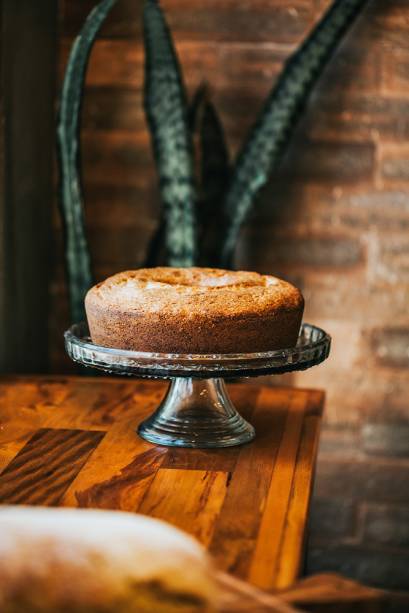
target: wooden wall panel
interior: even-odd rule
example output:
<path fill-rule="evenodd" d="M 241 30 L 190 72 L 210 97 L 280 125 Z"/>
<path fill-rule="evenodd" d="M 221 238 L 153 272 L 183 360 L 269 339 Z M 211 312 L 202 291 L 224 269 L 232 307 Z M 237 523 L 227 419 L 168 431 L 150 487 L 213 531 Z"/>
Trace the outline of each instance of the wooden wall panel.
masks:
<path fill-rule="evenodd" d="M 34 3 L 29 0 L 1 0 L 0 5 L 1 32 L 0 37 L 0 286 L 0 371 L 16 372 L 41 371 L 47 367 L 48 286 L 50 275 L 50 223 L 53 200 L 54 110 L 55 98 L 57 5 L 51 0 L 44 0 Z"/>

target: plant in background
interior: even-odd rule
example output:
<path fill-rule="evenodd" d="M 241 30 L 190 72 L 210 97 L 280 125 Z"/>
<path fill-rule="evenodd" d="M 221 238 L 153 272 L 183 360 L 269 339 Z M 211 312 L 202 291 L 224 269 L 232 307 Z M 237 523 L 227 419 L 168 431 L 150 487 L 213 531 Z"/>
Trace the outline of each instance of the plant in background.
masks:
<path fill-rule="evenodd" d="M 314 85 L 345 34 L 368 0 L 334 0 L 330 7 L 300 47 L 286 62 L 240 152 L 231 166 L 221 123 L 205 87 L 201 87 L 189 105 L 182 74 L 170 31 L 158 0 L 145 0 L 144 8 L 145 80 L 145 107 L 159 177 L 162 206 L 161 221 L 151 243 L 147 259 L 149 265 L 157 264 L 161 248 L 165 247 L 167 264 L 186 267 L 197 263 L 231 267 L 240 229 L 259 193 L 271 174 L 279 165 Z M 72 317 L 75 322 L 83 317 L 83 298 L 92 282 L 84 221 L 79 159 L 79 120 L 86 68 L 92 47 L 100 27 L 116 0 L 102 0 L 90 14 L 72 48 L 66 71 L 61 102 L 58 132 L 60 156 L 62 209 L 66 227 L 66 259 L 68 274 Z"/>
<path fill-rule="evenodd" d="M 80 162 L 80 115 L 86 70 L 93 45 L 100 28 L 116 0 L 104 0 L 95 7 L 86 20 L 80 34 L 75 40 L 70 53 L 62 89 L 57 133 L 60 173 L 60 202 L 65 232 L 65 252 L 71 315 L 72 321 L 76 322 L 84 320 L 84 296 L 92 284 L 91 264 L 85 230 Z"/>

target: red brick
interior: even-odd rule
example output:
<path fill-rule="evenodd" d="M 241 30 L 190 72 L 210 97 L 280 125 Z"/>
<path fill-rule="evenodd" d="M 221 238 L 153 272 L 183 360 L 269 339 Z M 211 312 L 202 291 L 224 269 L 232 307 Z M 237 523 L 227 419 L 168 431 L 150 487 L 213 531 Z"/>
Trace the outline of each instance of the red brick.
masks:
<path fill-rule="evenodd" d="M 397 325 L 407 325 L 408 321 L 409 287 L 407 282 L 399 283 L 399 277 L 396 273 L 392 276 L 379 273 L 369 285 L 365 272 L 358 268 L 344 275 L 338 275 L 336 271 L 323 269 L 319 271 L 313 269 L 302 271 L 304 292 L 308 311 L 315 319 L 335 319 L 344 322 L 357 323 L 364 327 L 371 325 L 385 325 L 392 321 Z M 262 266 L 261 261 L 251 257 L 246 260 L 252 265 L 258 262 L 261 270 L 274 270 L 270 267 Z M 277 267 L 276 272 L 285 273 L 284 267 Z M 270 257 L 266 249 L 265 258 Z"/>
<path fill-rule="evenodd" d="M 333 186 L 353 182 L 362 182 L 371 178 L 374 164 L 374 146 L 370 143 L 339 143 L 320 141 L 296 141 L 293 147 L 297 146 L 297 150 L 292 149 L 283 166 L 283 174 L 293 181 L 298 179 L 321 182 L 328 181 Z M 294 151 L 294 157 L 290 154 Z"/>
<path fill-rule="evenodd" d="M 409 378 L 407 374 L 407 370 L 401 369 L 393 371 L 391 369 L 377 368 L 373 374 L 372 377 L 375 382 L 373 387 L 381 397 L 378 410 L 371 411 L 372 406 L 362 412 L 370 417 L 371 413 L 375 419 L 382 421 L 382 417 L 386 421 L 403 421 L 407 420 L 408 414 Z"/>
<path fill-rule="evenodd" d="M 409 503 L 409 490 L 407 486 L 409 477 L 409 462 L 405 460 L 369 459 L 334 460 L 327 455 L 323 454 L 319 457 L 315 487 L 315 495 L 319 497 L 353 499 L 351 500 L 392 503 Z"/>
<path fill-rule="evenodd" d="M 409 137 L 409 100 L 404 98 L 393 98 L 371 94 L 350 92 L 346 95 L 334 95 L 332 90 L 321 88 L 314 97 L 304 120 L 303 131 L 318 139 L 345 141 L 368 141 L 375 137 L 397 141 L 406 141 Z"/>
<path fill-rule="evenodd" d="M 383 233 L 379 232 L 373 239 L 373 247 L 374 257 L 371 263 L 371 277 L 374 282 L 381 282 L 391 286 L 401 284 L 401 289 L 407 288 L 409 283 L 409 236 L 400 232 L 393 232 Z M 398 291 L 398 286 L 395 290 Z"/>
<path fill-rule="evenodd" d="M 244 235 L 239 252 L 239 256 L 236 261 L 239 266 L 288 277 L 289 273 L 302 287 L 306 302 L 306 317 L 324 326 L 328 323 L 338 322 L 346 326 L 345 335 L 350 327 L 350 336 L 355 337 L 356 329 L 364 329 L 368 326 L 385 326 L 392 320 L 397 326 L 408 326 L 409 285 L 405 283 L 399 283 L 394 279 L 388 278 L 387 282 L 375 281 L 368 284 L 367 271 L 361 267 L 346 268 L 337 270 L 323 267 L 302 268 L 301 266 L 290 268 L 281 263 L 272 264 L 271 260 L 275 257 L 268 248 L 259 247 L 257 257 L 246 250 L 246 242 Z M 271 245 L 275 245 L 276 233 L 271 229 L 269 241 Z M 259 234 L 260 241 L 268 234 L 266 230 Z M 251 244 L 256 242 L 256 233 Z"/>
<path fill-rule="evenodd" d="M 383 422 L 401 422 L 407 420 L 408 411 L 409 381 L 407 370 L 379 368 L 361 332 L 363 323 L 346 319 L 345 321 L 325 320 L 316 313 L 313 318 L 308 301 L 304 321 L 317 323 L 330 333 L 333 339 L 330 357 L 324 364 L 304 372 L 295 373 L 292 378 L 292 384 L 301 387 L 318 387 L 326 390 L 327 399 L 324 419 L 328 425 L 346 428 L 355 424 L 358 428 L 362 423 Z M 338 437 L 335 433 L 330 440 L 324 429 L 322 446 L 324 451 L 329 453 L 332 445 L 337 454 L 347 453 L 347 439 L 343 449 L 338 450 L 338 444 L 332 441 Z M 363 453 L 362 442 L 357 440 L 355 444 L 351 441 L 350 447 L 358 453 Z M 392 455 L 396 452 L 393 447 L 387 452 Z M 361 311 L 360 318 L 364 319 L 366 311 Z"/>
<path fill-rule="evenodd" d="M 362 443 L 364 451 L 369 454 L 402 457 L 409 457 L 409 421 L 400 419 L 394 421 L 390 420 L 386 423 L 378 422 L 370 422 L 364 425 L 362 429 Z"/>
<path fill-rule="evenodd" d="M 290 54 L 290 49 L 273 43 L 259 44 L 240 44 L 182 41 L 176 45 L 185 80 L 189 86 L 206 80 L 214 91 L 222 90 L 228 96 L 234 94 L 241 96 L 252 94 L 258 99 L 267 94 L 286 59 Z M 129 89 L 141 92 L 143 88 L 144 56 L 143 48 L 132 40 L 117 40 L 97 39 L 92 54 L 87 79 L 87 87 L 101 87 Z M 68 39 L 64 39 L 61 46 L 60 76 L 62 76 L 66 61 L 72 42 Z"/>
<path fill-rule="evenodd" d="M 216 106 L 224 117 L 228 130 L 234 134 L 238 119 L 245 117 L 252 120 L 249 108 L 254 108 L 254 116 L 271 87 L 289 53 L 288 49 L 284 49 L 275 45 L 242 45 L 199 43 L 188 43 L 183 41 L 177 46 L 186 83 L 191 94 L 202 81 L 208 82 Z M 146 129 L 142 103 L 143 67 L 143 52 L 132 43 L 127 41 L 98 41 L 94 50 L 88 76 L 88 86 L 85 98 L 84 117 L 84 124 L 87 129 Z"/>
<path fill-rule="evenodd" d="M 334 189 L 343 186 L 350 186 L 369 183 L 372 179 L 375 161 L 375 149 L 372 143 L 359 143 L 349 142 L 337 143 L 329 141 L 312 141 L 306 140 L 299 135 L 293 141 L 281 166 L 272 179 L 273 188 L 281 183 L 289 183 L 289 189 L 295 181 L 323 187 L 327 184 L 329 189 Z"/>
<path fill-rule="evenodd" d="M 331 187 L 326 184 L 291 182 L 280 176 L 275 176 L 264 189 L 252 212 L 251 221 L 248 225 L 254 229 L 268 225 L 271 229 L 272 237 L 278 232 L 295 235 L 307 232 L 312 232 L 318 234 L 325 234 L 328 230 L 340 233 L 340 227 L 337 219 L 334 215 L 335 210 Z M 351 236 L 349 227 L 347 236 Z"/>
<path fill-rule="evenodd" d="M 396 95 L 409 94 L 409 78 L 408 74 L 409 68 L 409 47 L 402 49 L 400 44 L 395 48 L 390 49 L 382 55 L 381 72 L 381 82 L 382 92 L 389 96 L 392 92 Z M 407 41 L 409 32 L 405 31 L 401 38 L 402 41 Z"/>
<path fill-rule="evenodd" d="M 331 210 L 334 221 L 349 232 L 354 233 L 367 232 L 371 229 L 382 231 L 393 231 L 406 232 L 409 228 L 409 196 L 407 192 L 403 190 L 361 190 L 349 192 L 345 190 L 342 196 L 338 198 L 327 197 L 326 208 Z M 325 200 L 322 205 L 325 206 Z"/>
<path fill-rule="evenodd" d="M 275 234 L 274 239 L 274 250 L 267 252 L 265 246 L 269 241 L 271 231 L 269 227 L 255 230 L 247 229 L 242 239 L 246 243 L 245 248 L 242 242 L 242 249 L 249 252 L 253 261 L 263 261 L 263 266 L 274 270 L 279 263 L 287 266 L 318 267 L 333 267 L 338 268 L 354 266 L 362 262 L 363 258 L 362 248 L 358 242 L 342 236 L 316 235 L 299 236 L 289 235 L 285 236 Z"/>
<path fill-rule="evenodd" d="M 301 387 L 318 387 L 326 390 L 326 409 L 324 415 L 325 423 L 338 428 L 343 426 L 346 437 L 348 426 L 360 425 L 366 411 L 374 412 L 382 411 L 386 383 L 382 378 L 377 379 L 378 373 L 375 368 L 368 368 L 368 358 L 362 354 L 361 322 L 352 320 L 346 316 L 345 320 L 325 319 L 317 313 L 312 313 L 308 298 L 309 294 L 304 289 L 304 294 L 307 298 L 304 321 L 315 323 L 325 329 L 332 337 L 332 344 L 330 357 L 324 364 L 304 372 L 295 373 L 292 380 L 294 385 Z M 334 433 L 331 439 L 325 440 L 329 436 L 324 434 L 322 451 L 332 451 L 338 455 L 348 452 L 348 437 L 344 443 L 343 449 L 339 449 L 338 443 L 332 442 L 338 438 L 338 433 Z M 336 297 L 339 302 L 338 310 L 343 311 L 344 306 L 342 294 Z M 358 444 L 351 441 L 350 448 L 354 453 L 359 451 Z M 350 433 L 356 438 L 356 433 Z M 325 302 L 321 308 L 325 308 Z"/>
<path fill-rule="evenodd" d="M 407 0 L 393 0 L 393 3 L 389 0 L 378 0 L 374 3 L 370 3 L 366 11 L 366 16 L 371 22 L 372 27 L 378 25 L 377 34 L 387 31 L 392 31 L 399 30 L 409 32 L 409 21 L 407 13 Z"/>
<path fill-rule="evenodd" d="M 292 0 L 290 7 L 284 0 L 253 0 L 250 4 L 244 0 L 208 0 L 204 3 L 192 3 L 187 0 L 162 0 L 161 4 L 165 11 L 175 37 L 182 37 L 186 39 L 200 39 L 218 41 L 273 41 L 283 43 L 298 43 L 310 26 L 314 16 L 314 7 L 310 0 Z M 140 3 L 119 2 L 117 8 L 113 11 L 102 32 L 104 36 L 125 37 L 134 37 L 140 35 Z M 64 31 L 73 36 L 78 30 L 78 26 L 94 4 L 89 0 L 82 0 L 81 4 L 77 2 L 65 2 Z"/>
<path fill-rule="evenodd" d="M 382 548 L 358 546 L 351 544 L 324 544 L 318 545 L 311 542 L 307 557 L 307 575 L 322 572 L 336 572 L 348 577 L 358 579 L 364 584 L 391 589 L 407 589 L 409 582 L 409 552 L 386 551 Z"/>
<path fill-rule="evenodd" d="M 382 329 L 373 330 L 370 337 L 371 349 L 374 353 L 377 360 L 382 366 L 409 368 L 409 328 L 386 327 Z"/>
<path fill-rule="evenodd" d="M 378 96 L 379 76 L 375 54 L 363 55 L 361 48 L 355 50 L 346 46 L 336 53 L 321 78 L 314 92 L 298 130 L 301 134 L 310 139 L 333 140 L 337 138 L 344 142 L 367 141 L 371 138 L 374 130 L 387 124 L 385 128 L 393 132 L 392 113 L 382 115 L 378 104 L 376 117 L 373 109 L 371 119 L 359 108 L 349 108 L 351 96 L 363 96 L 365 100 L 376 100 Z M 253 47 L 252 55 L 260 58 L 259 68 L 264 58 L 264 70 L 260 70 L 261 74 L 249 79 L 245 62 L 239 61 L 237 49 L 230 49 L 228 55 L 230 61 L 220 66 L 219 71 L 227 73 L 225 89 L 221 90 L 217 74 L 209 76 L 209 81 L 218 92 L 218 106 L 224 115 L 226 128 L 233 138 L 239 138 L 243 134 L 242 123 L 249 124 L 249 109 L 254 109 L 253 114 L 260 108 L 263 101 L 274 81 L 274 76 L 278 73 L 283 59 L 277 51 L 265 49 L 264 56 Z M 239 68 L 242 62 L 245 73 L 241 82 L 235 83 L 229 76 L 229 64 L 236 61 Z M 351 73 L 351 65 L 354 66 L 353 79 Z"/>
<path fill-rule="evenodd" d="M 345 500 L 344 498 L 336 499 L 313 498 L 311 506 L 308 527 L 309 535 L 313 538 L 343 538 L 354 535 L 356 528 L 356 506 L 354 502 L 350 500 Z"/>
<path fill-rule="evenodd" d="M 336 187 L 322 183 L 306 182 L 302 184 L 287 181 L 278 173 L 272 179 L 261 195 L 252 215 L 252 226 L 266 225 L 285 227 L 290 232 L 297 233 L 300 229 L 322 231 L 345 231 L 346 235 L 361 237 L 369 232 L 396 230 L 404 235 L 409 221 L 409 193 L 404 189 L 376 189 L 372 184 L 345 184 Z"/>
<path fill-rule="evenodd" d="M 376 94 L 379 90 L 379 49 L 369 40 L 365 32 L 360 32 L 362 25 L 362 21 L 340 45 L 321 76 L 314 94 L 314 100 L 330 92 L 338 94 L 341 104 L 352 92 L 369 93 Z M 361 43 L 365 39 L 365 46 Z"/>
<path fill-rule="evenodd" d="M 297 0 L 289 6 L 287 0 L 253 0 L 250 4 L 244 0 L 209 0 L 199 5 L 194 5 L 188 0 L 166 0 L 163 5 L 169 17 L 169 22 L 176 35 L 189 39 L 196 39 L 222 41 L 271 42 L 289 44 L 299 43 L 312 25 L 314 17 L 314 9 L 311 0 Z"/>
<path fill-rule="evenodd" d="M 346 453 L 350 457 L 352 453 L 360 454 L 360 433 L 359 428 L 350 426 L 350 425 L 342 427 L 332 427 L 325 425 L 321 431 L 319 445 L 319 453 L 324 455 L 331 454 L 341 456 Z"/>
<path fill-rule="evenodd" d="M 407 17 L 407 10 L 408 6 L 406 0 L 378 0 L 375 2 L 369 2 L 365 8 L 360 18 L 356 27 L 358 31 L 353 40 L 358 42 L 358 44 L 364 52 L 371 54 L 377 53 L 377 63 L 381 72 L 392 74 L 395 68 L 392 58 L 396 49 L 409 50 L 408 31 L 408 27 L 409 21 Z M 387 95 L 392 95 L 392 88 L 389 87 L 384 90 Z M 361 41 L 365 41 L 364 46 Z M 397 87 L 394 93 L 396 95 Z"/>
<path fill-rule="evenodd" d="M 168 16 L 170 24 L 174 31 L 176 36 L 182 36 L 187 39 L 200 39 L 220 41 L 270 42 L 292 44 L 300 42 L 311 26 L 314 18 L 314 11 L 310 0 L 293 0 L 290 7 L 285 0 L 253 0 L 250 4 L 244 0 L 209 0 L 205 3 L 193 5 L 189 0 L 166 0 L 163 4 Z"/>
<path fill-rule="evenodd" d="M 409 180 L 409 146 L 405 145 L 400 146 L 382 146 L 381 151 L 381 165 L 380 170 L 381 174 L 381 178 L 391 184 L 408 184 Z"/>
<path fill-rule="evenodd" d="M 409 506 L 398 506 L 369 504 L 365 509 L 364 522 L 364 540 L 370 543 L 378 543 L 382 545 L 388 545 L 396 547 L 404 547 L 409 548 Z"/>

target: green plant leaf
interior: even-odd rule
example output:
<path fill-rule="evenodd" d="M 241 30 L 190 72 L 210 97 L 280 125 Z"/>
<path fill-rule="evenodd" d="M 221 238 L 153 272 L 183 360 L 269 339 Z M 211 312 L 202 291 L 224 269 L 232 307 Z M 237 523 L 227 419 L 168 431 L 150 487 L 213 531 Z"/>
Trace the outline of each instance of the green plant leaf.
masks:
<path fill-rule="evenodd" d="M 165 219 L 163 214 L 161 214 L 157 225 L 151 237 L 147 247 L 147 251 L 145 259 L 143 265 L 144 268 L 154 267 L 162 264 L 163 259 L 163 247 L 165 239 L 166 233 L 166 224 Z"/>
<path fill-rule="evenodd" d="M 199 121 L 203 108 L 208 96 L 207 87 L 206 83 L 202 83 L 196 90 L 188 107 L 188 124 L 192 137 L 197 130 Z"/>
<path fill-rule="evenodd" d="M 165 239 L 168 264 L 175 266 L 189 266 L 195 263 L 197 250 L 195 213 L 197 196 L 195 182 L 192 139 L 189 128 L 186 95 L 181 72 L 170 32 L 159 4 L 156 0 L 146 0 L 144 7 L 145 80 L 145 110 L 152 137 L 152 143 L 160 180 L 160 187 L 165 219 Z"/>
<path fill-rule="evenodd" d="M 199 192 L 196 212 L 198 243 L 198 262 L 203 265 L 211 265 L 215 263 L 217 256 L 217 241 L 220 223 L 220 211 L 230 175 L 229 155 L 222 123 L 215 107 L 211 100 L 211 95 L 207 83 L 202 83 L 195 92 L 188 108 L 188 123 L 192 136 L 194 148 L 194 157 L 196 172 L 199 178 Z"/>
<path fill-rule="evenodd" d="M 195 166 L 195 171 L 197 164 L 196 157 L 202 157 L 196 155 L 197 144 L 196 146 L 198 128 L 207 96 L 207 88 L 205 84 L 201 84 L 194 93 L 193 97 L 188 106 L 187 116 L 189 129 L 191 133 L 193 152 L 193 158 Z M 147 250 L 147 255 L 144 262 L 144 267 L 151 267 L 161 265 L 165 260 L 163 247 L 165 242 L 166 232 L 166 219 L 162 211 L 156 228 L 149 242 Z M 197 210 L 195 216 L 196 220 L 200 215 L 202 201 L 202 197 L 199 195 L 196 201 Z"/>
<path fill-rule="evenodd" d="M 300 115 L 304 109 L 313 88 L 343 37 L 368 0 L 335 0 L 329 9 L 298 50 L 287 62 L 278 80 L 268 97 L 254 126 L 237 159 L 221 217 L 223 224 L 220 261 L 223 266 L 230 266 L 240 229 L 261 187 L 265 185 L 271 173 L 280 163 Z"/>
<path fill-rule="evenodd" d="M 71 318 L 74 323 L 84 319 L 84 298 L 87 291 L 92 284 L 92 277 L 90 259 L 86 236 L 84 218 L 82 185 L 80 167 L 80 151 L 79 140 L 80 116 L 85 76 L 89 58 L 95 39 L 101 26 L 114 4 L 117 0 L 103 0 L 92 11 L 87 18 L 71 49 L 65 73 L 61 97 L 57 130 L 60 174 L 60 200 L 65 232 L 65 252 L 69 291 Z"/>
<path fill-rule="evenodd" d="M 201 192 L 202 196 L 198 212 L 199 225 L 201 229 L 200 246 L 200 260 L 207 265 L 217 265 L 217 242 L 220 224 L 220 212 L 230 177 L 230 171 L 229 154 L 221 121 L 212 102 L 207 98 L 204 103 L 200 124 L 200 140 Z"/>
<path fill-rule="evenodd" d="M 215 108 L 211 101 L 207 100 L 204 106 L 201 121 L 200 131 L 201 149 L 201 178 L 205 200 L 204 205 L 203 216 L 207 218 L 217 211 L 220 205 L 225 192 L 229 177 L 229 155 L 225 139 L 224 131 L 219 117 Z"/>

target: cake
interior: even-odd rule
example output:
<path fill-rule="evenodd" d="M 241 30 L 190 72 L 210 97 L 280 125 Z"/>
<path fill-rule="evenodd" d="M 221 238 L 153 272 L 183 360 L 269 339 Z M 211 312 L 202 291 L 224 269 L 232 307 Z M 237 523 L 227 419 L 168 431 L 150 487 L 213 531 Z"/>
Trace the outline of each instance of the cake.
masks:
<path fill-rule="evenodd" d="M 214 610 L 215 586 L 212 568 L 206 553 L 193 538 L 164 522 L 135 514 L 108 511 L 4 506 L 0 511 L 0 609 L 2 613 L 184 613 L 207 613 Z"/>
<path fill-rule="evenodd" d="M 296 344 L 301 322 L 304 302 L 300 291 L 289 283 L 274 277 L 251 272 L 192 267 L 184 268 L 159 267 L 118 273 L 90 289 L 85 300 L 86 313 L 92 340 L 95 344 L 108 347 L 149 352 L 172 353 L 218 354 L 260 352 L 288 348 Z"/>

